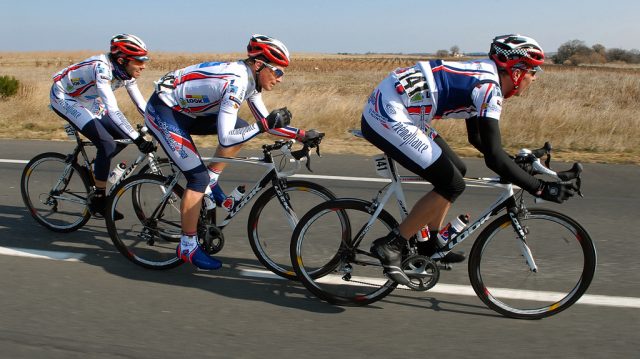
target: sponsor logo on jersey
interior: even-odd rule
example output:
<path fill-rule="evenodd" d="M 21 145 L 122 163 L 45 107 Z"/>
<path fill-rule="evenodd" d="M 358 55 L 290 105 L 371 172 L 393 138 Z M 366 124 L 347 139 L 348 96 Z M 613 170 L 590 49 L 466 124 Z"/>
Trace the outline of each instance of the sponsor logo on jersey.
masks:
<path fill-rule="evenodd" d="M 81 78 L 71 78 L 70 80 L 73 86 L 79 86 L 84 85 L 87 83 Z"/>
<path fill-rule="evenodd" d="M 210 101 L 207 95 L 186 95 L 186 102 L 190 104 L 197 103 L 209 103 Z"/>
<path fill-rule="evenodd" d="M 420 130 L 414 126 L 413 129 L 406 128 L 405 123 L 397 122 L 392 125 L 392 129 L 401 137 L 403 141 L 398 147 L 401 147 L 407 145 L 415 149 L 421 153 L 429 148 L 429 144 L 418 137 Z"/>
<path fill-rule="evenodd" d="M 388 104 L 385 107 L 386 112 L 389 114 L 396 114 L 396 112 L 392 105 Z"/>

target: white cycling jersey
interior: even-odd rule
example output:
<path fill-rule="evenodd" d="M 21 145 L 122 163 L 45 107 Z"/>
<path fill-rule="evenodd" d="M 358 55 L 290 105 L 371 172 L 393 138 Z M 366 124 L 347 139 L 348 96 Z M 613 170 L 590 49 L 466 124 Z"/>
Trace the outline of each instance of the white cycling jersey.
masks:
<path fill-rule="evenodd" d="M 402 97 L 402 101 L 411 116 L 429 122 L 433 119 L 460 118 L 465 119 L 475 116 L 500 119 L 503 98 L 499 84 L 498 71 L 493 61 L 489 59 L 464 62 L 437 61 L 419 62 L 413 67 L 395 69 L 390 76 L 395 80 L 395 90 Z"/>
<path fill-rule="evenodd" d="M 431 119 L 461 118 L 465 119 L 475 116 L 499 120 L 501 114 L 503 97 L 500 89 L 498 71 L 493 61 L 489 59 L 464 62 L 435 61 L 419 62 L 414 66 L 396 69 L 373 91 L 363 111 L 363 119 L 371 129 L 388 142 L 395 150 L 400 152 L 416 163 L 421 168 L 427 168 L 441 155 L 441 149 L 433 140 L 437 134 L 430 126 Z"/>
<path fill-rule="evenodd" d="M 156 82 L 158 95 L 163 102 L 174 110 L 196 118 L 217 115 L 218 137 L 220 144 L 224 146 L 230 146 L 244 142 L 258 134 L 260 130 L 256 124 L 236 129 L 235 126 L 240 106 L 246 100 L 253 115 L 257 121 L 261 121 L 269 114 L 263 102 L 261 93 L 257 91 L 255 80 L 249 67 L 242 61 L 235 62 L 207 62 L 194 65 L 171 72 Z M 300 130 L 292 127 L 287 127 L 268 130 L 273 134 L 294 139 Z"/>
<path fill-rule="evenodd" d="M 62 70 L 53 76 L 54 83 L 52 87 L 51 98 L 51 104 L 79 127 L 83 128 L 87 123 L 95 118 L 100 118 L 106 113 L 117 126 L 132 139 L 138 138 L 139 134 L 131 125 L 119 108 L 114 93 L 116 89 L 124 86 L 140 113 L 144 114 L 146 103 L 139 90 L 135 78 L 128 80 L 120 80 L 113 75 L 113 65 L 106 54 L 91 57 L 79 63 L 70 66 Z"/>

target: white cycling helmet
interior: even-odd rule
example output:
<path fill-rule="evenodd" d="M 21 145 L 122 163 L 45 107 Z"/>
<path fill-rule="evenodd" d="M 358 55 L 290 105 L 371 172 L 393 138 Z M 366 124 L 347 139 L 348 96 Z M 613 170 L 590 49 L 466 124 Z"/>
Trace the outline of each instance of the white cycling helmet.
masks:
<path fill-rule="evenodd" d="M 281 66 L 286 67 L 290 64 L 290 57 L 289 52 L 285 45 L 280 41 L 274 38 L 265 35 L 253 34 L 247 47 L 247 53 L 250 58 L 254 58 L 260 56 L 264 56 L 268 62 Z"/>
<path fill-rule="evenodd" d="M 110 53 L 116 58 L 135 59 L 141 61 L 145 61 L 149 60 L 146 44 L 137 36 L 129 34 L 119 34 L 112 37 L 110 44 Z"/>
<path fill-rule="evenodd" d="M 495 63 L 498 68 L 506 71 L 509 75 L 514 85 L 514 90 L 504 97 L 509 97 L 515 93 L 524 76 L 514 76 L 514 69 L 538 69 L 544 62 L 545 55 L 543 50 L 536 40 L 529 37 L 517 34 L 512 34 L 494 37 L 490 47 L 489 56 Z"/>

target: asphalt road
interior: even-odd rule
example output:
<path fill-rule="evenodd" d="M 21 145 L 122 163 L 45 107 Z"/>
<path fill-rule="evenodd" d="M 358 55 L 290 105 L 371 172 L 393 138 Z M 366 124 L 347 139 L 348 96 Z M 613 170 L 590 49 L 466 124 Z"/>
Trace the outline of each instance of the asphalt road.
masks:
<path fill-rule="evenodd" d="M 220 256 L 225 265 L 220 271 L 204 272 L 187 265 L 168 271 L 150 271 L 133 265 L 115 250 L 101 221 L 93 219 L 81 230 L 67 234 L 52 233 L 37 224 L 26 211 L 20 197 L 19 182 L 24 163 L 15 163 L 45 151 L 69 151 L 73 144 L 64 142 L 0 140 L 0 244 L 0 316 L 0 356 L 8 358 L 140 358 L 163 357 L 270 358 L 298 357 L 303 358 L 349 357 L 358 358 L 444 357 L 453 358 L 636 358 L 640 348 L 640 243 L 635 232 L 640 222 L 639 166 L 585 164 L 584 198 L 573 199 L 562 206 L 548 204 L 580 221 L 595 239 L 598 251 L 598 270 L 587 295 L 604 297 L 611 303 L 599 305 L 577 304 L 554 317 L 536 321 L 509 320 L 486 308 L 477 297 L 444 293 L 398 291 L 369 307 L 347 308 L 332 306 L 314 298 L 296 282 L 247 275 L 243 269 L 261 269 L 246 240 L 246 209 L 225 231 L 227 242 Z M 314 175 L 376 177 L 371 160 L 367 157 L 328 155 L 312 159 Z M 341 196 L 370 199 L 382 184 L 373 182 L 316 179 Z M 470 186 L 449 214 L 470 212 L 472 216 L 489 203 L 492 193 Z M 7 249 L 37 250 L 84 255 L 80 261 L 66 261 L 11 255 Z M 469 284 L 465 264 L 441 275 L 441 283 Z M 238 184 L 253 173 L 232 166 L 225 173 L 222 180 Z M 467 159 L 470 176 L 491 175 L 479 159 Z M 430 187 L 415 185 L 406 186 L 408 200 L 414 201 Z M 468 240 L 461 247 L 468 252 L 473 240 Z M 125 152 L 121 158 L 133 158 L 133 152 Z M 213 153 L 209 150 L 201 149 L 204 156 Z"/>

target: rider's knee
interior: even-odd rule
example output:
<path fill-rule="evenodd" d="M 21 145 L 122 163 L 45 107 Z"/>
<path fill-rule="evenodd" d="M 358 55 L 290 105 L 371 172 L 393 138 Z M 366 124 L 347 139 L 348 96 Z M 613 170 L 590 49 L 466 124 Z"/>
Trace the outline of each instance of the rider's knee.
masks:
<path fill-rule="evenodd" d="M 434 186 L 434 191 L 439 194 L 452 203 L 465 191 L 466 185 L 462 176 L 457 175 L 452 177 L 450 182 L 446 184 L 442 184 Z"/>
<path fill-rule="evenodd" d="M 426 179 L 431 182 L 434 187 L 434 191 L 452 203 L 464 192 L 466 186 L 465 183 L 464 178 L 460 171 L 459 166 L 457 166 L 445 156 L 441 156 L 430 166 L 424 171 L 423 176 Z"/>
<path fill-rule="evenodd" d="M 193 169 L 184 172 L 185 177 L 187 181 L 187 188 L 197 192 L 204 193 L 209 183 L 210 178 L 206 168 L 203 164 Z"/>

